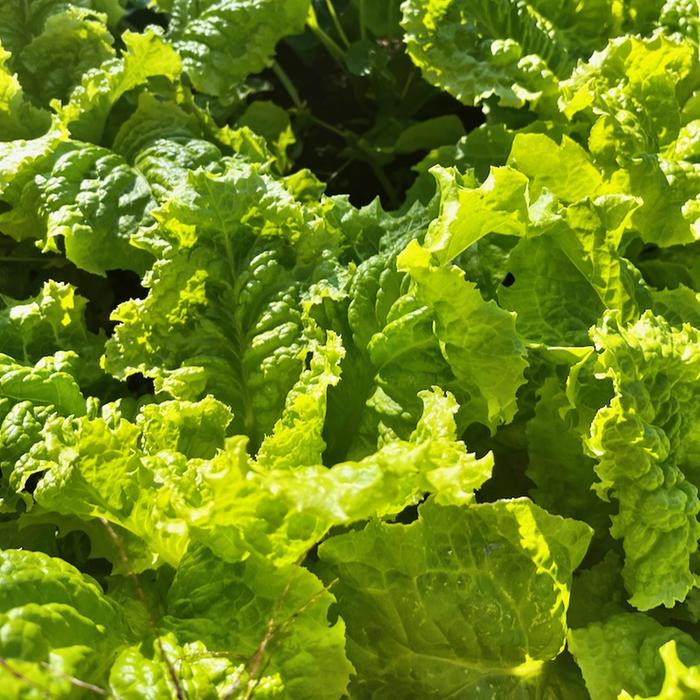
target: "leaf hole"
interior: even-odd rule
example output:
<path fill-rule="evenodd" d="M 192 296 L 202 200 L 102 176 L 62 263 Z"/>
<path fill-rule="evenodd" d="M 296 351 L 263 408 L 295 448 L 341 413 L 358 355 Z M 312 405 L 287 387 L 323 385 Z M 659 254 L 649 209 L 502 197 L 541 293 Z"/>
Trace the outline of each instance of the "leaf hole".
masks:
<path fill-rule="evenodd" d="M 511 286 L 515 283 L 516 279 L 514 275 L 510 272 L 508 272 L 502 282 L 502 286 L 506 287 L 510 287 Z"/>

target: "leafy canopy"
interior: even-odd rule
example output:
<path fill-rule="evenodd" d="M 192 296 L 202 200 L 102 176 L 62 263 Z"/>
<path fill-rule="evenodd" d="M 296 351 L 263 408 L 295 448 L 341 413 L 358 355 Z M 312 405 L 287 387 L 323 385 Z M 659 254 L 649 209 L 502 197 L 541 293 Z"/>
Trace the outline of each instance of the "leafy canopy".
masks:
<path fill-rule="evenodd" d="M 3 700 L 109 698 L 329 700 L 402 697 L 606 700 L 693 698 L 700 694 L 700 242 L 700 13 L 696 0 L 152 0 L 5 0 L 0 8 L 0 694 Z"/>

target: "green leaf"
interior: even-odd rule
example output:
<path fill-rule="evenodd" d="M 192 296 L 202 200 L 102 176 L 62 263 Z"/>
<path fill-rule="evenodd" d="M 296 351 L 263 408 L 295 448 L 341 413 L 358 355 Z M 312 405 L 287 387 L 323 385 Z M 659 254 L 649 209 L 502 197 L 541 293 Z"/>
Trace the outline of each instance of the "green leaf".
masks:
<path fill-rule="evenodd" d="M 99 366 L 99 359 L 102 354 L 105 340 L 104 336 L 90 332 L 86 327 L 85 316 L 87 300 L 76 293 L 76 289 L 71 285 L 51 280 L 44 284 L 36 296 L 22 301 L 12 299 L 0 295 L 0 352 L 9 355 L 23 363 L 36 362 L 45 356 L 62 350 L 75 352 L 80 360 L 73 365 L 78 383 L 84 388 L 91 388 L 101 383 L 104 391 L 104 383 L 109 380 Z"/>
<path fill-rule="evenodd" d="M 419 509 L 419 520 L 409 525 L 372 522 L 362 530 L 331 538 L 318 549 L 326 580 L 338 579 L 335 589 L 340 613 L 348 626 L 348 654 L 358 673 L 350 692 L 355 697 L 422 697 L 432 694 L 477 697 L 521 697 L 534 692 L 548 663 L 563 650 L 571 574 L 584 555 L 591 534 L 586 525 L 552 516 L 525 499 L 464 507 L 439 506 L 430 500 Z"/>
<path fill-rule="evenodd" d="M 396 0 L 378 0 L 374 2 L 369 2 L 366 0 L 351 0 L 353 5 L 357 7 L 362 13 L 359 19 L 364 21 L 364 25 L 375 37 L 382 38 L 400 38 L 401 34 L 401 28 L 399 24 L 401 17 L 400 3 Z"/>
<path fill-rule="evenodd" d="M 38 405 L 53 406 L 64 415 L 85 415 L 85 401 L 72 374 L 76 355 L 70 352 L 59 352 L 52 356 L 44 357 L 33 366 L 27 366 L 5 355 L 0 355 L 0 396 L 8 398 L 13 402 L 28 401 Z"/>
<path fill-rule="evenodd" d="M 516 326 L 524 338 L 531 342 L 548 344 L 554 346 L 581 346 L 589 343 L 588 331 L 597 321 L 604 307 L 591 282 L 577 267 L 557 243 L 556 236 L 545 235 L 521 240 L 513 249 L 507 259 L 506 268 L 511 276 L 510 285 L 498 287 L 497 298 L 504 308 L 517 313 Z"/>
<path fill-rule="evenodd" d="M 672 327 L 664 319 L 645 312 L 637 323 L 625 326 L 609 313 L 593 336 L 598 351 L 597 372 L 612 379 L 614 390 L 613 399 L 595 415 L 586 444 L 588 451 L 597 461 L 596 471 L 601 480 L 595 489 L 602 498 L 614 497 L 619 502 L 619 513 L 613 517 L 612 534 L 623 542 L 625 557 L 623 574 L 631 604 L 641 610 L 682 601 L 697 581 L 691 562 L 700 533 L 697 517 L 700 506 L 697 495 L 698 465 L 697 403 L 699 337 L 696 329 L 686 324 L 681 328 Z"/>
<path fill-rule="evenodd" d="M 672 639 L 659 648 L 659 652 L 665 667 L 664 682 L 657 696 L 646 696 L 646 700 L 660 700 L 673 697 L 690 697 L 700 691 L 700 664 L 688 665 L 679 657 L 678 643 Z M 622 700 L 633 697 L 624 690 L 620 696 Z M 633 700 L 643 700 L 642 696 L 636 694 Z"/>
<path fill-rule="evenodd" d="M 322 463 L 326 445 L 322 436 L 326 416 L 327 392 L 328 388 L 338 384 L 341 372 L 340 366 L 345 353 L 339 337 L 331 332 L 325 345 L 310 345 L 309 369 L 304 371 L 297 382 L 286 397 L 284 410 L 280 419 L 276 422 L 271 434 L 264 439 L 257 456 L 257 463 L 264 468 L 291 468 Z"/>
<path fill-rule="evenodd" d="M 395 153 L 410 153 L 421 150 L 427 150 L 438 147 L 444 144 L 450 144 L 458 140 L 464 135 L 464 128 L 459 118 L 455 115 L 447 115 L 426 120 L 413 124 L 402 131 L 399 135 L 394 145 Z"/>
<path fill-rule="evenodd" d="M 534 417 L 526 424 L 529 462 L 526 475 L 536 484 L 536 488 L 531 494 L 536 503 L 550 512 L 584 521 L 593 527 L 597 535 L 608 533 L 610 509 L 597 498 L 591 488 L 595 480 L 594 461 L 584 453 L 583 435 L 578 433 L 574 415 L 569 415 L 571 406 L 559 379 L 548 377 L 539 392 Z"/>
<path fill-rule="evenodd" d="M 592 700 L 615 700 L 621 698 L 655 696 L 660 693 L 664 679 L 664 664 L 672 658 L 668 644 L 674 643 L 685 663 L 695 665 L 700 664 L 700 645 L 689 635 L 673 627 L 665 627 L 649 616 L 638 613 L 624 613 L 612 617 L 604 622 L 569 631 L 569 647 L 582 671 Z M 693 697 L 677 694 L 662 695 L 658 697 Z M 664 659 L 659 654 L 659 650 L 665 648 Z"/>
<path fill-rule="evenodd" d="M 247 464 L 243 444 L 231 441 L 224 452 L 201 469 L 200 489 L 203 506 L 191 514 L 194 536 L 227 561 L 235 561 L 253 549 L 281 564 L 295 562 L 335 525 L 345 525 L 371 517 L 393 515 L 420 501 L 425 493 L 434 492 L 439 502 L 461 504 L 471 502 L 475 492 L 491 474 L 494 459 L 490 453 L 481 458 L 467 453 L 464 443 L 456 440 L 454 417 L 456 406 L 453 398 L 436 390 L 421 395 L 425 408 L 417 427 L 408 440 L 390 440 L 374 453 L 358 461 L 341 462 L 329 468 L 318 465 L 270 470 Z"/>
<path fill-rule="evenodd" d="M 534 238 L 524 238 L 514 247 L 507 259 L 507 269 L 511 274 L 510 285 L 498 288 L 498 299 L 504 307 L 517 313 L 517 330 L 531 342 L 562 346 L 589 345 L 588 331 L 598 320 L 605 309 L 618 310 L 627 321 L 636 318 L 640 307 L 647 306 L 647 292 L 637 270 L 621 255 L 622 237 L 637 206 L 637 202 L 624 197 L 607 195 L 592 200 L 586 199 L 571 205 L 561 213 L 561 220 L 555 228 Z"/>
<path fill-rule="evenodd" d="M 124 649 L 113 663 L 109 679 L 109 687 L 114 696 L 126 700 L 141 700 L 145 698 L 165 698 L 175 700 L 179 697 L 196 698 L 203 700 L 218 700 L 223 697 L 242 700 L 254 692 L 256 696 L 264 699 L 284 697 L 282 684 L 278 676 L 265 675 L 251 678 L 246 672 L 244 665 L 238 662 L 233 654 L 212 652 L 200 641 L 180 644 L 173 634 L 166 634 L 154 640 L 134 645 Z"/>
<path fill-rule="evenodd" d="M 32 499 L 45 511 L 86 520 L 103 519 L 146 542 L 152 557 L 144 558 L 143 548 L 135 546 L 133 560 L 148 567 L 164 562 L 177 566 L 191 541 L 202 542 L 227 561 L 237 561 L 253 550 L 281 563 L 295 562 L 333 527 L 380 515 L 394 514 L 419 501 L 426 492 L 435 492 L 439 503 L 470 503 L 475 490 L 490 476 L 493 460 L 490 453 L 477 460 L 457 438 L 454 417 L 457 408 L 453 398 L 437 390 L 421 395 L 426 409 L 409 441 L 394 440 L 363 460 L 338 464 L 329 469 L 318 463 L 299 464 L 300 459 L 319 457 L 319 448 L 310 446 L 286 456 L 267 448 L 258 464 L 247 456 L 245 437 L 225 438 L 231 412 L 210 397 L 198 403 L 168 402 L 143 406 L 134 424 L 120 415 L 119 404 L 103 406 L 102 415 L 67 419 L 59 415 L 36 416 L 19 448 L 26 448 L 11 474 L 11 485 L 20 492 L 32 474 L 39 475 Z M 318 408 L 299 418 L 318 432 L 318 416 L 323 416 L 323 380 L 317 394 Z M 313 366 L 299 386 L 316 375 Z M 298 403 L 291 399 L 289 417 Z"/>
<path fill-rule="evenodd" d="M 142 34 L 124 32 L 121 37 L 126 49 L 121 57 L 107 60 L 99 67 L 84 74 L 80 83 L 71 94 L 67 104 L 61 105 L 56 103 L 52 105 L 57 113 L 60 121 L 66 127 L 73 138 L 100 144 L 110 111 L 116 102 L 129 91 L 144 85 L 153 77 L 162 76 L 172 81 L 179 78 L 182 69 L 180 59 L 171 45 L 166 42 L 156 27 L 150 27 Z"/>
<path fill-rule="evenodd" d="M 85 72 L 96 67 L 114 55 L 113 39 L 106 25 L 108 17 L 103 12 L 109 12 L 113 21 L 117 19 L 117 6 L 115 1 L 77 0 L 70 2 L 59 0 L 7 0 L 0 11 L 0 41 L 11 54 L 9 65 L 16 74 L 24 90 L 41 105 L 46 107 L 52 99 L 65 100 Z"/>
<path fill-rule="evenodd" d="M 192 173 L 154 215 L 159 223 L 157 230 L 145 232 L 140 245 L 148 246 L 159 259 L 143 281 L 150 291 L 145 299 L 126 301 L 111 316 L 119 324 L 107 345 L 105 367 L 121 380 L 137 372 L 156 379 L 156 388 L 177 398 L 196 400 L 208 392 L 230 405 L 234 414 L 233 431 L 249 435 L 255 450 L 281 414 L 286 395 L 300 375 L 310 340 L 304 328 L 298 303 L 316 268 L 324 269 L 324 250 L 333 245 L 320 211 L 297 202 L 282 184 L 261 172 L 260 168 L 231 160 L 222 174 L 214 175 L 201 170 Z"/>
<path fill-rule="evenodd" d="M 320 325 L 341 331 L 346 354 L 342 364 L 343 380 L 329 391 L 328 412 L 324 434 L 327 443 L 326 458 L 330 464 L 347 459 L 359 459 L 374 452 L 384 434 L 407 439 L 416 426 L 422 410 L 419 393 L 437 385 L 453 393 L 460 402 L 463 398 L 451 369 L 441 354 L 438 339 L 433 331 L 433 315 L 427 306 L 419 302 L 409 288 L 409 275 L 396 271 L 396 254 L 414 237 L 421 237 L 433 214 L 433 208 L 416 204 L 404 213 L 393 215 L 383 211 L 377 202 L 358 210 L 350 210 L 339 224 L 358 258 L 364 258 L 355 271 L 341 275 L 334 286 L 321 289 L 309 299 L 309 313 Z M 460 430 L 464 423 L 459 415 L 457 420 Z"/>
<path fill-rule="evenodd" d="M 59 699 L 76 697 L 79 688 L 85 689 L 88 684 L 101 688 L 105 680 L 117 646 L 124 641 L 127 629 L 119 608 L 106 597 L 97 583 L 60 559 L 29 551 L 7 550 L 0 552 L 0 655 L 3 659 L 0 676 L 4 697 L 10 699 L 50 697 Z"/>
<path fill-rule="evenodd" d="M 286 35 L 298 33 L 303 29 L 311 0 L 286 0 L 282 4 L 271 0 L 173 0 L 169 35 L 182 58 L 184 68 L 196 89 L 208 94 L 226 97 L 250 74 L 259 72 L 272 64 L 276 43 Z"/>
<path fill-rule="evenodd" d="M 204 547 L 189 552 L 181 563 L 167 597 L 168 614 L 164 624 L 177 631 L 178 638 L 195 642 L 201 640 L 212 651 L 232 651 L 234 659 L 257 665 L 266 676 L 277 677 L 283 687 L 282 698 L 318 698 L 324 700 L 339 698 L 345 693 L 352 668 L 345 655 L 345 625 L 339 618 L 332 624 L 328 621 L 329 608 L 336 600 L 314 575 L 300 566 L 289 565 L 278 568 L 255 553 L 242 562 L 224 563 Z"/>
<path fill-rule="evenodd" d="M 519 107 L 529 102 L 551 100 L 558 93 L 557 77 L 567 77 L 575 58 L 588 56 L 595 49 L 602 48 L 607 37 L 615 34 L 619 20 L 619 9 L 612 3 L 598 0 L 555 2 L 548 0 L 531 0 L 527 2 L 470 0 L 409 0 L 402 5 L 405 40 L 409 54 L 429 82 L 447 91 L 466 104 L 478 104 L 493 96 L 502 106 Z"/>
<path fill-rule="evenodd" d="M 232 415 L 227 406 L 208 396 L 196 403 L 174 401 L 143 405 L 135 421 L 142 431 L 140 443 L 145 454 L 156 455 L 164 449 L 180 453 L 190 458 L 212 459 L 223 446 Z"/>
<path fill-rule="evenodd" d="M 507 163 L 512 168 L 526 175 L 530 181 L 530 195 L 535 199 L 540 196 L 543 189 L 553 192 L 559 200 L 567 204 L 575 202 L 587 196 L 594 196 L 602 185 L 603 179 L 599 171 L 592 163 L 590 157 L 582 147 L 566 135 L 562 136 L 559 144 L 545 134 L 530 133 L 520 133 L 515 135 Z"/>
<path fill-rule="evenodd" d="M 632 221 L 645 241 L 664 246 L 695 241 L 698 215 L 692 202 L 700 191 L 700 183 L 692 165 L 681 162 L 688 145 L 688 134 L 679 134 L 683 123 L 682 111 L 687 98 L 700 82 L 700 74 L 696 48 L 688 42 L 678 43 L 658 32 L 654 37 L 647 39 L 626 35 L 615 39 L 589 62 L 579 65 L 569 80 L 563 83 L 560 104 L 566 117 L 582 122 L 589 130 L 588 144 L 595 161 L 607 171 L 608 191 L 629 194 L 642 199 L 643 203 Z"/>
<path fill-rule="evenodd" d="M 276 158 L 279 171 L 283 173 L 290 169 L 291 163 L 287 150 L 294 145 L 296 140 L 292 127 L 289 113 L 271 101 L 256 101 L 251 103 L 237 122 L 237 127 L 247 127 L 257 134 L 263 137 Z"/>
<path fill-rule="evenodd" d="M 696 44 L 700 43 L 700 19 L 694 5 L 686 0 L 667 0 L 662 7 L 658 22 L 663 28 L 665 32 L 676 38 L 686 37 Z"/>
<path fill-rule="evenodd" d="M 440 212 L 438 217 L 430 226 L 425 242 L 425 248 L 443 264 L 451 261 L 490 232 L 519 237 L 527 236 L 531 226 L 530 203 L 527 177 L 510 168 L 492 168 L 487 180 L 480 187 L 462 186 L 460 177 L 455 171 L 435 167 L 432 172 L 437 181 L 440 193 Z"/>
<path fill-rule="evenodd" d="M 571 596 L 571 603 L 567 619 L 570 627 L 576 631 L 593 623 L 603 622 L 615 615 L 630 612 L 625 600 L 624 587 L 622 583 L 622 562 L 616 551 L 609 549 L 603 558 L 589 569 L 577 572 L 572 585 Z"/>
<path fill-rule="evenodd" d="M 452 265 L 435 266 L 431 264 L 429 251 L 413 241 L 400 255 L 397 261 L 398 269 L 408 271 L 415 283 L 417 299 L 428 306 L 435 315 L 435 332 L 441 344 L 441 350 L 462 389 L 469 397 L 469 402 L 462 407 L 470 418 L 492 428 L 501 423 L 508 423 L 516 412 L 516 390 L 524 383 L 523 372 L 527 364 L 524 345 L 516 332 L 514 315 L 498 307 L 493 301 L 485 302 L 474 284 L 466 281 L 460 269 Z"/>
<path fill-rule="evenodd" d="M 36 364 L 17 361 L 6 355 L 0 354 L 0 512 L 13 513 L 19 508 L 21 499 L 31 503 L 29 495 L 19 493 L 24 485 L 19 477 L 23 469 L 23 462 L 33 445 L 41 440 L 41 432 L 46 421 L 57 414 L 63 416 L 84 415 L 86 411 L 86 402 L 75 379 L 78 356 L 71 352 L 58 352 L 54 355 L 41 358 Z"/>
<path fill-rule="evenodd" d="M 222 157 L 221 150 L 213 143 L 205 139 L 205 130 L 196 115 L 189 112 L 181 105 L 148 92 L 141 92 L 136 109 L 121 125 L 110 147 L 144 175 L 159 201 L 164 200 L 184 178 L 188 170 L 194 170 L 199 167 L 210 168 Z"/>
<path fill-rule="evenodd" d="M 22 486 L 31 473 L 43 474 L 33 494 L 35 502 L 46 510 L 87 520 L 103 519 L 134 534 L 149 545 L 152 566 L 163 561 L 176 565 L 188 546 L 188 523 L 193 509 L 202 505 L 197 493 L 198 468 L 204 455 L 213 457 L 223 446 L 224 434 L 231 417 L 227 409 L 210 398 L 195 406 L 178 402 L 144 407 L 134 425 L 106 406 L 101 417 L 88 416 L 68 421 L 57 417 L 47 421 L 42 431 L 42 440 L 34 445 L 13 476 Z"/>
<path fill-rule="evenodd" d="M 0 141 L 10 141 L 15 139 L 36 137 L 48 130 L 50 123 L 49 114 L 31 104 L 26 97 L 16 76 L 6 64 L 10 55 L 0 44 Z"/>
<path fill-rule="evenodd" d="M 32 141 L 12 143 L 0 148 L 0 196 L 10 208 L 0 215 L 0 228 L 15 239 L 38 238 L 45 251 L 59 251 L 58 240 L 62 239 L 66 257 L 78 267 L 97 274 L 113 269 L 130 269 L 143 272 L 149 258 L 147 254 L 131 247 L 130 240 L 140 228 L 151 223 L 150 211 L 154 204 L 148 184 L 138 172 L 131 168 L 117 155 L 104 148 L 66 139 L 58 130 Z"/>

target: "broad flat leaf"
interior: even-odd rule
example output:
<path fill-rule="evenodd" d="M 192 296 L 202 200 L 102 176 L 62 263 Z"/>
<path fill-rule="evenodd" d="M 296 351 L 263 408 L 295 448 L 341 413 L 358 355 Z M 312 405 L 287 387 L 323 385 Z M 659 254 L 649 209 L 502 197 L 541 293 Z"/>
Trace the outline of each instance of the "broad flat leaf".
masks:
<path fill-rule="evenodd" d="M 561 210 L 559 223 L 553 231 L 519 241 L 511 251 L 505 263 L 505 268 L 510 274 L 509 284 L 498 288 L 497 298 L 504 307 L 517 313 L 516 328 L 528 341 L 556 346 L 581 346 L 589 344 L 588 332 L 606 308 L 621 312 L 625 320 L 637 318 L 640 309 L 648 305 L 648 293 L 637 270 L 621 254 L 623 235 L 630 225 L 630 220 L 638 205 L 637 201 L 624 196 L 606 195 L 592 200 L 584 199 Z"/>
<path fill-rule="evenodd" d="M 624 587 L 622 583 L 622 560 L 615 550 L 610 549 L 601 560 L 589 568 L 578 572 L 574 578 L 571 591 L 571 602 L 567 619 L 570 627 L 575 631 L 583 627 L 587 627 L 593 623 L 604 622 L 616 615 L 630 612 L 625 600 Z M 593 542 L 591 549 L 595 549 L 597 545 Z"/>
<path fill-rule="evenodd" d="M 350 695 L 360 698 L 454 696 L 511 698 L 533 696 L 549 661 L 558 656 L 564 645 L 571 574 L 585 554 L 591 532 L 585 524 L 552 516 L 525 499 L 459 507 L 438 506 L 430 500 L 419 509 L 419 520 L 409 525 L 370 522 L 363 530 L 331 538 L 318 549 L 326 580 L 339 579 L 334 588 L 340 613 L 348 626 L 348 654 L 357 671 Z"/>
<path fill-rule="evenodd" d="M 516 328 L 528 341 L 544 343 L 556 346 L 576 346 L 589 344 L 588 330 L 596 323 L 604 307 L 592 284 L 569 258 L 554 236 L 544 235 L 522 240 L 514 247 L 507 259 L 506 268 L 512 277 L 509 286 L 499 286 L 497 298 L 504 308 L 516 312 Z"/>
<path fill-rule="evenodd" d="M 520 133 L 515 135 L 507 163 L 512 168 L 526 175 L 530 182 L 530 196 L 536 200 L 544 188 L 555 194 L 560 201 L 567 204 L 595 195 L 603 183 L 603 176 L 593 164 L 590 157 L 582 147 L 564 134 L 559 144 L 545 134 L 535 134 Z"/>

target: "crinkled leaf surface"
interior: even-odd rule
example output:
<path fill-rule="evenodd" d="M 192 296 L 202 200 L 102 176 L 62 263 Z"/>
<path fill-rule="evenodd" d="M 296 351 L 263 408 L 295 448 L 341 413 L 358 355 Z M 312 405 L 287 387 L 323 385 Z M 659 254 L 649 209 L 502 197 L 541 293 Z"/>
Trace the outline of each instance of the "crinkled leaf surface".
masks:
<path fill-rule="evenodd" d="M 301 372 L 309 341 L 299 307 L 301 295 L 317 265 L 323 268 L 323 252 L 333 239 L 324 233 L 324 221 L 314 209 L 302 206 L 280 183 L 260 172 L 259 167 L 233 161 L 221 176 L 197 170 L 154 215 L 160 224 L 154 236 L 144 241 L 159 259 L 143 281 L 150 291 L 146 299 L 125 301 L 112 315 L 119 324 L 106 348 L 106 369 L 121 379 L 137 372 L 156 379 L 156 388 L 179 398 L 195 399 L 208 392 L 227 402 L 234 410 L 234 430 L 249 435 L 255 448 L 280 416 L 286 396 Z"/>
<path fill-rule="evenodd" d="M 74 679 L 101 687 L 114 657 L 114 651 L 126 636 L 127 628 L 119 607 L 107 598 L 96 582 L 65 562 L 36 552 L 6 550 L 0 552 L 0 631 L 0 653 L 3 659 L 0 675 L 4 697 L 13 698 L 74 698 L 79 687 L 73 684 Z"/>
<path fill-rule="evenodd" d="M 277 42 L 286 35 L 298 33 L 303 27 L 310 4 L 309 0 L 286 0 L 282 3 L 267 0 L 173 0 L 170 36 L 183 60 L 183 66 L 196 88 L 206 93 L 225 96 L 249 74 L 258 72 L 270 65 Z"/>
<path fill-rule="evenodd" d="M 172 81 L 178 79 L 182 69 L 181 62 L 173 47 L 163 39 L 162 33 L 151 27 L 142 34 L 125 32 L 121 37 L 126 49 L 120 57 L 108 59 L 98 67 L 84 73 L 80 84 L 73 90 L 67 103 L 54 106 L 60 120 L 67 128 L 73 138 L 96 143 L 100 143 L 110 111 L 119 98 L 129 91 L 146 84 L 151 77 L 163 77 Z"/>
<path fill-rule="evenodd" d="M 398 257 L 398 268 L 409 272 L 416 285 L 416 297 L 435 312 L 435 333 L 440 341 L 441 351 L 468 397 L 464 409 L 472 419 L 490 427 L 511 420 L 516 410 L 516 391 L 524 383 L 523 372 L 527 364 L 523 342 L 516 331 L 514 315 L 500 308 L 492 301 L 484 301 L 475 285 L 466 281 L 460 269 L 452 265 L 433 266 L 428 252 L 414 241 Z"/>
<path fill-rule="evenodd" d="M 576 57 L 587 57 L 595 49 L 602 48 L 608 35 L 615 34 L 621 19 L 621 8 L 614 3 L 597 0 L 557 3 L 546 0 L 519 2 L 508 0 L 489 2 L 482 0 L 407 0 L 402 4 L 403 17 L 402 24 L 409 53 L 429 81 L 446 90 L 466 104 L 475 104 L 494 96 L 502 105 L 519 107 L 528 102 L 551 98 L 557 93 L 557 76 L 567 76 Z"/>
<path fill-rule="evenodd" d="M 614 700 L 619 697 L 663 697 L 662 688 L 675 692 L 680 690 L 670 676 L 681 663 L 677 660 L 679 654 L 686 665 L 697 665 L 700 661 L 700 645 L 689 635 L 676 628 L 663 626 L 649 616 L 639 613 L 624 613 L 610 617 L 606 621 L 570 631 L 568 645 L 583 673 L 592 700 Z M 671 694 L 664 697 L 693 697 L 680 694 Z M 677 654 L 674 661 L 671 649 Z M 666 678 L 664 682 L 664 670 L 666 666 Z"/>
<path fill-rule="evenodd" d="M 79 267 L 97 274 L 117 268 L 144 271 L 149 258 L 146 253 L 131 246 L 130 239 L 141 227 L 151 223 L 150 211 L 154 205 L 148 183 L 118 155 L 102 147 L 67 139 L 57 130 L 35 140 L 4 145 L 0 150 L 0 196 L 10 209 L 0 214 L 0 230 L 16 239 L 37 238 L 45 251 L 56 251 L 61 240 L 67 258 Z"/>
<path fill-rule="evenodd" d="M 253 555 L 242 562 L 228 564 L 216 558 L 205 547 L 190 552 L 182 561 L 168 595 L 166 625 L 176 629 L 179 638 L 203 642 L 212 650 L 235 650 L 236 656 L 246 659 L 261 655 L 261 667 L 268 676 L 279 676 L 284 689 L 281 698 L 339 698 L 345 692 L 352 667 L 345 657 L 345 628 L 341 619 L 330 625 L 328 618 L 329 606 L 334 603 L 334 597 L 313 574 L 300 566 L 290 565 L 279 568 L 258 555 Z M 232 622 L 225 626 L 220 625 L 220 619 L 228 619 Z"/>
<path fill-rule="evenodd" d="M 599 352 L 598 371 L 612 379 L 615 394 L 611 401 L 596 414 L 586 444 L 588 451 L 597 461 L 596 471 L 601 480 L 596 488 L 601 497 L 613 496 L 619 502 L 619 512 L 613 517 L 612 534 L 623 541 L 625 556 L 624 576 L 631 603 L 641 611 L 660 605 L 670 606 L 683 599 L 697 581 L 690 559 L 696 550 L 699 533 L 697 514 L 700 509 L 697 494 L 698 465 L 697 400 L 695 396 L 698 385 L 697 373 L 698 331 L 689 325 L 673 328 L 664 319 L 647 312 L 635 323 L 625 327 L 609 314 L 593 336 Z"/>

